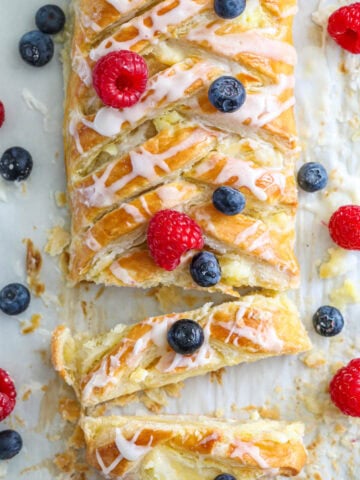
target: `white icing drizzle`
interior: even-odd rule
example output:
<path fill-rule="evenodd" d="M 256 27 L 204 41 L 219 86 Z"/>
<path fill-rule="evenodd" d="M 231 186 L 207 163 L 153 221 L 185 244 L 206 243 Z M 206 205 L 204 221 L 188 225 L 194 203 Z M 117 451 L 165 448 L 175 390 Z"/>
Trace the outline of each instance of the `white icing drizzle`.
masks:
<path fill-rule="evenodd" d="M 213 441 L 217 441 L 219 439 L 220 435 L 218 433 L 214 432 L 213 433 L 209 435 L 204 438 L 203 439 L 199 444 L 199 445 L 203 445 L 209 442 Z"/>
<path fill-rule="evenodd" d="M 116 446 L 121 456 L 127 460 L 132 462 L 137 461 L 152 449 L 153 436 L 151 436 L 147 445 L 146 446 L 136 445 L 136 441 L 142 431 L 138 431 L 130 441 L 125 439 L 122 433 L 120 428 L 116 428 L 116 433 L 115 440 Z"/>
<path fill-rule="evenodd" d="M 92 72 L 86 60 L 83 56 L 79 48 L 80 47 L 76 47 L 76 51 L 75 55 L 73 55 L 72 63 L 72 67 L 84 84 L 89 88 L 92 84 Z"/>
<path fill-rule="evenodd" d="M 254 224 L 244 230 L 238 234 L 235 240 L 235 244 L 240 244 L 244 242 L 250 237 L 254 235 L 257 231 L 261 224 L 261 223 L 258 219 Z"/>
<path fill-rule="evenodd" d="M 133 125 L 149 113 L 156 116 L 157 112 L 155 107 L 161 103 L 161 107 L 164 108 L 170 104 L 186 97 L 185 91 L 197 80 L 202 78 L 205 82 L 207 74 L 214 69 L 213 65 L 206 62 L 198 62 L 190 68 L 184 70 L 185 64 L 179 63 L 153 77 L 148 84 L 147 91 L 139 102 L 133 106 L 122 110 L 106 107 L 100 109 L 92 122 L 84 118 L 82 120 L 83 124 L 92 129 L 101 135 L 108 137 L 112 137 L 121 132 L 123 125 L 127 122 Z"/>
<path fill-rule="evenodd" d="M 112 5 L 119 13 L 123 14 L 128 12 L 134 9 L 144 1 L 142 0 L 106 0 L 107 2 L 108 3 Z"/>
<path fill-rule="evenodd" d="M 116 197 L 116 193 L 120 191 L 127 184 L 138 177 L 142 177 L 148 180 L 149 183 L 159 178 L 155 168 L 160 168 L 166 173 L 170 173 L 171 171 L 166 161 L 171 158 L 201 141 L 206 138 L 205 132 L 198 130 L 194 130 L 187 138 L 165 151 L 161 153 L 154 154 L 141 147 L 137 150 L 129 153 L 132 168 L 131 172 L 109 185 L 106 184 L 116 163 L 116 162 L 110 163 L 99 178 L 95 173 L 92 177 L 94 183 L 86 187 L 79 189 L 79 196 L 83 204 L 88 207 L 103 207 L 112 205 Z"/>
<path fill-rule="evenodd" d="M 139 209 L 133 205 L 129 204 L 122 204 L 121 207 L 127 213 L 131 216 L 132 216 L 135 223 L 142 223 L 146 221 L 146 219 L 141 213 Z"/>
<path fill-rule="evenodd" d="M 109 382 L 114 384 L 116 383 L 116 379 L 110 377 L 107 373 L 107 363 L 103 361 L 98 369 L 94 375 L 92 375 L 90 381 L 87 383 L 82 392 L 82 398 L 85 400 L 89 398 L 96 387 L 101 388 L 105 387 Z"/>
<path fill-rule="evenodd" d="M 169 203 L 174 204 L 182 200 L 183 196 L 183 191 L 175 187 L 177 186 L 167 185 L 163 185 L 156 190 L 157 195 L 161 201 L 165 205 Z"/>
<path fill-rule="evenodd" d="M 102 247 L 100 243 L 95 239 L 91 232 L 92 231 L 88 231 L 86 235 L 85 244 L 89 249 L 95 252 L 98 252 Z"/>
<path fill-rule="evenodd" d="M 81 12 L 80 14 L 81 22 L 85 28 L 90 28 L 95 32 L 97 33 L 101 31 L 102 30 L 100 26 L 96 23 L 88 16 Z"/>
<path fill-rule="evenodd" d="M 209 342 L 210 336 L 210 329 L 212 318 L 211 315 L 203 329 L 204 333 L 204 343 L 198 351 L 192 355 L 181 355 L 171 350 L 164 354 L 156 366 L 157 370 L 166 373 L 170 372 L 177 368 L 181 368 L 190 369 L 197 368 L 210 362 L 214 355 L 213 349 L 211 347 Z"/>
<path fill-rule="evenodd" d="M 121 428 L 115 428 L 115 444 L 119 453 L 118 457 L 107 467 L 106 467 L 100 454 L 97 448 L 96 453 L 96 457 L 103 474 L 107 478 L 109 478 L 109 474 L 116 468 L 123 459 L 133 462 L 138 460 L 149 452 L 152 448 L 153 436 L 150 436 L 149 443 L 145 446 L 135 444 L 141 432 L 140 430 L 135 434 L 131 440 L 127 440 L 122 434 Z"/>
<path fill-rule="evenodd" d="M 286 63 L 292 65 L 296 64 L 296 52 L 294 47 L 286 42 L 266 37 L 261 34 L 267 31 L 259 29 L 238 33 L 217 33 L 224 24 L 215 23 L 209 26 L 202 26 L 191 30 L 186 36 L 187 39 L 196 43 L 207 43 L 216 52 L 220 54 L 232 57 L 244 53 L 250 53 Z"/>
<path fill-rule="evenodd" d="M 244 455 L 248 455 L 257 463 L 260 468 L 264 469 L 268 469 L 271 467 L 268 463 L 261 455 L 260 449 L 256 446 L 252 444 L 246 442 L 236 441 L 236 447 L 232 453 L 231 458 L 237 457 L 243 459 Z"/>
<path fill-rule="evenodd" d="M 233 343 L 237 348 L 239 338 L 245 338 L 269 351 L 281 352 L 283 348 L 283 341 L 279 338 L 275 329 L 269 322 L 271 317 L 265 319 L 266 312 L 261 313 L 262 317 L 257 328 L 250 327 L 245 325 L 243 319 L 244 315 L 250 304 L 244 304 L 239 307 L 234 322 L 220 322 L 218 324 L 230 332 L 224 343 L 229 343 L 233 334 L 236 334 L 238 337 L 234 339 Z"/>
<path fill-rule="evenodd" d="M 152 212 L 150 210 L 145 197 L 143 196 L 141 196 L 140 199 L 141 204 L 144 210 L 150 217 L 152 216 Z"/>
<path fill-rule="evenodd" d="M 83 154 L 84 152 L 83 148 L 80 141 L 79 134 L 77 130 L 77 127 L 81 118 L 81 116 L 79 112 L 74 110 L 70 112 L 69 119 L 69 127 L 68 127 L 70 135 L 74 137 L 75 142 L 78 153 Z"/>
<path fill-rule="evenodd" d="M 231 113 L 227 113 L 225 118 L 221 112 L 208 113 L 204 113 L 199 105 L 197 98 L 192 98 L 188 103 L 191 109 L 203 117 L 209 119 L 212 123 L 221 125 L 226 119 L 226 125 L 233 130 L 236 130 L 236 123 L 242 124 L 249 119 L 252 126 L 262 127 L 276 118 L 282 113 L 287 110 L 295 104 L 295 100 L 293 96 L 283 102 L 279 101 L 279 97 L 285 90 L 293 89 L 294 85 L 294 77 L 280 74 L 278 83 L 273 85 L 266 86 L 262 86 L 259 93 L 248 93 L 245 103 L 238 111 Z"/>
<path fill-rule="evenodd" d="M 135 286 L 136 282 L 130 275 L 127 270 L 121 267 L 118 262 L 114 262 L 110 267 L 110 270 L 113 275 L 125 285 L 131 286 Z"/>
<path fill-rule="evenodd" d="M 178 0 L 178 4 L 174 7 L 174 0 L 168 0 L 164 2 L 161 2 L 151 10 L 123 25 L 119 29 L 112 38 L 106 38 L 95 48 L 90 51 L 90 58 L 95 61 L 107 54 L 111 52 L 123 49 L 129 50 L 142 40 L 147 40 L 152 44 L 157 43 L 159 35 L 167 32 L 170 26 L 176 25 L 193 16 L 204 8 L 202 1 L 186 0 Z M 135 37 L 125 41 L 116 41 L 114 37 L 123 31 L 130 27 L 138 29 L 138 33 Z M 165 13 L 164 13 L 167 8 L 171 8 Z"/>
<path fill-rule="evenodd" d="M 290 16 L 295 16 L 298 12 L 298 7 L 299 6 L 295 5 L 291 7 L 282 11 L 281 14 L 281 18 L 286 18 Z"/>
<path fill-rule="evenodd" d="M 256 168 L 248 162 L 232 157 L 226 157 L 226 162 L 221 171 L 215 180 L 215 184 L 223 184 L 227 182 L 232 178 L 236 177 L 237 181 L 232 185 L 238 188 L 243 187 L 248 188 L 260 201 L 267 201 L 268 196 L 264 188 L 257 186 L 255 183 L 265 175 L 270 176 L 273 184 L 277 185 L 283 194 L 286 182 L 285 175 L 278 170 L 280 169 L 260 168 Z M 215 156 L 209 160 L 215 164 L 219 158 Z"/>

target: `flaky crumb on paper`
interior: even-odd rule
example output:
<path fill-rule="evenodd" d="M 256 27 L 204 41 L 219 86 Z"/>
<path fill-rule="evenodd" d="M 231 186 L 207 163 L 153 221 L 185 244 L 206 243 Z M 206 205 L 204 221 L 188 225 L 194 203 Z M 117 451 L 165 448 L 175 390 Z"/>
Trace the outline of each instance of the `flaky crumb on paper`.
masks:
<path fill-rule="evenodd" d="M 79 403 L 75 400 L 67 397 L 62 397 L 59 401 L 59 411 L 63 419 L 71 423 L 77 423 L 80 417 L 81 412 Z"/>
<path fill-rule="evenodd" d="M 42 266 L 42 257 L 40 252 L 34 245 L 31 239 L 23 239 L 26 246 L 26 264 L 27 282 L 32 293 L 36 296 L 41 296 L 45 291 L 45 285 L 40 280 L 40 274 Z"/>
<path fill-rule="evenodd" d="M 338 248 L 331 248 L 327 250 L 328 258 L 321 263 L 319 270 L 319 275 L 321 279 L 325 279 L 332 278 L 345 274 L 348 269 L 346 263 L 347 253 L 345 250 Z"/>
<path fill-rule="evenodd" d="M 67 205 L 67 197 L 66 192 L 61 191 L 57 191 L 56 193 L 55 191 L 55 200 L 57 207 L 62 208 L 66 207 Z"/>
<path fill-rule="evenodd" d="M 224 376 L 226 369 L 224 368 L 222 368 L 216 371 L 210 372 L 210 381 L 213 383 L 217 383 L 220 385 L 224 384 L 223 383 L 223 374 Z"/>
<path fill-rule="evenodd" d="M 340 308 L 340 309 L 350 304 L 360 303 L 360 292 L 356 286 L 351 280 L 347 279 L 340 287 L 333 289 L 329 296 L 330 299 L 333 306 Z"/>
<path fill-rule="evenodd" d="M 27 335 L 33 333 L 40 327 L 42 316 L 39 314 L 35 314 L 31 316 L 30 322 L 26 322 L 26 321 L 21 322 L 21 331 L 22 335 Z"/>
<path fill-rule="evenodd" d="M 323 352 L 314 350 L 305 354 L 301 357 L 301 361 L 308 367 L 314 369 L 318 368 L 326 364 L 327 362 Z"/>
<path fill-rule="evenodd" d="M 44 250 L 48 254 L 51 256 L 57 256 L 63 253 L 66 248 L 70 243 L 70 233 L 60 226 L 54 226 L 48 233 L 48 240 Z"/>

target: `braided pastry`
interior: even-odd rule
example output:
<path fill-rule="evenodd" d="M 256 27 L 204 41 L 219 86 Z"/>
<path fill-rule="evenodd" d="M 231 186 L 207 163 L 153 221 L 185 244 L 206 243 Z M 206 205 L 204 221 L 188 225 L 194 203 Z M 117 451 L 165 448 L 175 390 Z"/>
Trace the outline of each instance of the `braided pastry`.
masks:
<path fill-rule="evenodd" d="M 202 230 L 206 249 L 216 254 L 222 269 L 222 277 L 218 284 L 208 289 L 236 295 L 232 287 L 248 286 L 279 290 L 297 287 L 299 280 L 299 268 L 293 251 L 294 221 L 297 199 L 293 170 L 297 152 L 293 105 L 294 68 L 295 58 L 291 30 L 297 0 L 247 0 L 244 14 L 227 21 L 216 15 L 212 0 L 76 0 L 66 102 L 64 133 L 68 188 L 72 213 L 72 239 L 70 253 L 70 277 L 75 282 L 85 280 L 108 285 L 150 287 L 158 285 L 177 285 L 187 288 L 199 288 L 188 272 L 194 250 L 184 257 L 176 271 L 167 271 L 157 265 L 150 254 L 146 240 L 148 222 L 159 210 L 172 209 L 184 212 L 196 221 Z M 139 54 L 146 62 L 149 74 L 146 90 L 135 105 L 120 109 L 105 105 L 94 90 L 92 78 L 95 65 L 109 54 L 125 50 Z M 241 82 L 246 91 L 246 102 L 236 111 L 225 113 L 216 109 L 207 96 L 212 81 L 227 75 Z M 246 199 L 245 209 L 233 218 L 215 209 L 211 200 L 214 189 L 225 184 L 243 193 Z"/>

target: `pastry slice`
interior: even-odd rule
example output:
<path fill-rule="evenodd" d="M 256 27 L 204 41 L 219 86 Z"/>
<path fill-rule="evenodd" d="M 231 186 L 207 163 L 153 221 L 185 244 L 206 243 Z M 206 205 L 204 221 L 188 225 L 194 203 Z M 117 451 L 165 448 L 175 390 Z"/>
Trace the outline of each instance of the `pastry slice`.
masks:
<path fill-rule="evenodd" d="M 307 456 L 303 441 L 304 429 L 302 424 L 270 421 L 244 422 L 233 420 L 221 420 L 209 417 L 177 416 L 152 416 L 144 417 L 109 416 L 94 418 L 84 417 L 81 422 L 85 436 L 88 462 L 107 478 L 120 478 L 124 480 L 166 480 L 180 478 L 186 480 L 214 480 L 218 475 L 227 473 L 240 480 L 252 480 L 270 478 L 280 475 L 289 477 L 297 475 L 305 465 Z"/>
<path fill-rule="evenodd" d="M 70 249 L 69 279 L 74 283 L 85 281 L 100 284 L 147 288 L 162 285 L 176 285 L 188 289 L 204 289 L 237 296 L 239 287 L 254 287 L 278 291 L 299 286 L 299 269 L 294 252 L 295 217 L 297 201 L 294 167 L 298 151 L 293 109 L 294 101 L 294 68 L 296 56 L 292 40 L 292 23 L 297 0 L 248 0 L 244 11 L 238 17 L 225 20 L 216 14 L 213 0 L 73 0 L 74 20 L 67 74 L 67 88 L 64 127 L 65 157 L 69 198 L 72 217 L 72 239 Z M 165 270 L 148 247 L 147 234 L 149 224 L 156 214 L 166 208 L 184 213 L 198 224 L 202 232 L 204 249 L 215 255 L 222 269 L 218 282 L 210 286 L 199 285 L 190 273 L 190 265 L 197 250 L 188 251 L 174 270 Z M 134 61 L 145 62 L 148 76 L 146 86 L 132 104 L 112 103 L 93 79 L 100 63 L 125 51 L 130 52 Z M 231 112 L 222 111 L 209 93 L 213 82 L 229 76 L 245 89 L 246 97 L 240 108 Z M 214 191 L 221 186 L 232 187 L 244 196 L 245 206 L 241 214 L 233 216 L 213 210 L 212 201 Z M 119 64 L 115 62 L 103 84 L 114 76 L 111 91 L 123 96 L 126 82 L 118 72 Z M 131 60 L 122 60 L 126 71 L 131 72 Z M 129 86 L 134 86 L 139 78 L 132 78 Z"/>
<path fill-rule="evenodd" d="M 94 338 L 89 338 L 82 335 L 72 336 L 68 328 L 61 326 L 54 331 L 52 339 L 52 358 L 54 367 L 69 385 L 73 387 L 83 406 L 87 407 L 135 392 L 160 387 L 178 382 L 190 377 L 204 374 L 225 367 L 273 356 L 303 352 L 310 348 L 310 342 L 293 304 L 285 296 L 269 297 L 256 295 L 243 297 L 240 301 L 225 303 L 216 307 L 209 304 L 198 310 L 149 318 L 136 324 L 128 326 L 120 324 L 107 334 Z M 189 347 L 195 349 L 189 353 L 183 346 L 172 343 L 175 327 L 180 325 L 180 334 L 184 326 L 184 320 L 193 320 L 198 331 L 189 335 L 201 334 L 203 339 L 198 343 Z"/>

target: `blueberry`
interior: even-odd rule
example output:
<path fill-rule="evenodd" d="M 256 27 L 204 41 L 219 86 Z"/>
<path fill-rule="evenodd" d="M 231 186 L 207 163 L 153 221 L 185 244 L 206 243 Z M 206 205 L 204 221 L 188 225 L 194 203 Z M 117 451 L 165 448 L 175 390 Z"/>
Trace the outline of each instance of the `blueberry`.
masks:
<path fill-rule="evenodd" d="M 222 186 L 215 190 L 212 197 L 213 203 L 216 209 L 222 213 L 230 216 L 238 214 L 244 210 L 246 201 L 244 195 L 236 189 L 226 186 Z"/>
<path fill-rule="evenodd" d="M 232 19 L 237 17 L 241 15 L 244 11 L 246 7 L 246 0 L 214 0 L 214 9 L 216 14 L 220 17 L 224 19 Z"/>
<path fill-rule="evenodd" d="M 8 315 L 17 315 L 22 313 L 28 308 L 31 298 L 29 290 L 23 285 L 18 283 L 14 283 L 6 286 L 0 292 L 0 310 L 4 313 Z"/>
<path fill-rule="evenodd" d="M 0 460 L 7 460 L 12 458 L 18 454 L 22 448 L 23 444 L 20 434 L 13 430 L 5 430 L 0 432 Z"/>
<path fill-rule="evenodd" d="M 61 31 L 64 27 L 66 18 L 64 12 L 59 6 L 55 5 L 45 5 L 37 11 L 35 19 L 36 25 L 40 31 L 44 33 L 51 34 L 55 34 Z"/>
<path fill-rule="evenodd" d="M 20 54 L 24 61 L 33 66 L 40 67 L 45 65 L 52 59 L 54 52 L 54 45 L 52 39 L 47 35 L 37 30 L 26 33 L 21 39 L 19 44 L 19 48 Z"/>
<path fill-rule="evenodd" d="M 214 254 L 206 251 L 204 251 L 195 255 L 192 260 L 190 267 L 190 272 L 193 279 L 197 284 L 203 287 L 208 287 L 216 285 L 220 281 L 221 277 L 221 269 L 218 260 Z"/>
<path fill-rule="evenodd" d="M 195 321 L 186 319 L 182 319 L 175 322 L 168 331 L 167 338 L 170 347 L 177 353 L 185 355 L 191 355 L 201 348 L 204 342 L 204 333 L 202 327 Z"/>
<path fill-rule="evenodd" d="M 20 181 L 24 180 L 28 178 L 32 170 L 33 166 L 33 161 L 30 153 L 26 150 L 20 147 L 13 147 L 6 150 L 3 154 L 0 160 L 0 174 L 5 180 L 10 181 Z"/>
<path fill-rule="evenodd" d="M 298 183 L 302 190 L 309 192 L 315 192 L 325 188 L 328 182 L 328 175 L 326 170 L 321 164 L 314 162 L 310 162 L 303 165 L 298 172 L 297 179 Z"/>
<path fill-rule="evenodd" d="M 243 84 L 234 77 L 228 76 L 222 76 L 215 80 L 209 87 L 208 96 L 210 102 L 216 109 L 224 113 L 230 113 L 236 111 L 244 104 L 246 97 L 246 92 Z"/>
<path fill-rule="evenodd" d="M 319 334 L 326 337 L 332 337 L 340 333 L 344 326 L 344 320 L 342 315 L 339 310 L 334 307 L 330 306 L 321 306 L 316 312 L 313 317 L 313 324 L 316 331 Z"/>
<path fill-rule="evenodd" d="M 225 473 L 223 474 L 221 474 L 217 476 L 214 480 L 236 480 L 236 479 L 233 475 Z"/>

